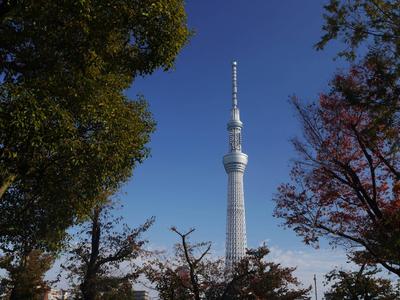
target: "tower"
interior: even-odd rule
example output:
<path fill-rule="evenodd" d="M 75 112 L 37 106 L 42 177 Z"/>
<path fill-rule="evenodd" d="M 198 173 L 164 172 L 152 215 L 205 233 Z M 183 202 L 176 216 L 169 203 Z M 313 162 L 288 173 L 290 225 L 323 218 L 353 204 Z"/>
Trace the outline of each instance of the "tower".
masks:
<path fill-rule="evenodd" d="M 223 164 L 228 177 L 227 210 L 226 239 L 226 267 L 230 267 L 244 257 L 247 245 L 246 234 L 243 177 L 248 160 L 248 156 L 242 152 L 242 141 L 241 132 L 244 124 L 240 121 L 240 117 L 237 98 L 237 61 L 232 62 L 232 101 L 231 116 L 227 126 L 229 134 L 229 153 L 223 157 Z"/>

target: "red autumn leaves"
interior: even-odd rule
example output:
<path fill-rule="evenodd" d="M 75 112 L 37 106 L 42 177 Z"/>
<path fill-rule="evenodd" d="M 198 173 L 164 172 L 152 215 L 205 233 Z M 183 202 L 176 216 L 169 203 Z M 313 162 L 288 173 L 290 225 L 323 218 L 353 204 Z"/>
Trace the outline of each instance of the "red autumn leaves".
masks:
<path fill-rule="evenodd" d="M 275 216 L 283 218 L 285 226 L 293 228 L 297 234 L 303 237 L 304 242 L 317 245 L 320 236 L 326 236 L 335 244 L 345 245 L 351 252 L 362 250 L 371 262 L 379 263 L 392 272 L 400 275 L 400 178 L 399 173 L 400 169 L 398 145 L 400 129 L 395 121 L 398 115 L 391 105 L 398 106 L 398 91 L 394 77 L 389 74 L 382 76 L 382 70 L 378 63 L 369 61 L 361 66 L 355 67 L 346 75 L 337 75 L 331 83 L 330 93 L 320 95 L 319 102 L 303 107 L 295 97 L 293 103 L 303 128 L 303 139 L 294 139 L 293 143 L 299 155 L 290 173 L 291 181 L 281 185 L 275 198 L 276 203 Z"/>

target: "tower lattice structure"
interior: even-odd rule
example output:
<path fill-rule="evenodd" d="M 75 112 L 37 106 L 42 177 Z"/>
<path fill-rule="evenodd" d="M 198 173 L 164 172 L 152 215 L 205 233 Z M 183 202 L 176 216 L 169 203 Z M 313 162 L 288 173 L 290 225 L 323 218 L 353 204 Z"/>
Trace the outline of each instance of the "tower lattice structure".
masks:
<path fill-rule="evenodd" d="M 227 212 L 226 235 L 226 265 L 228 269 L 246 255 L 247 242 L 246 233 L 245 212 L 243 178 L 244 173 L 248 160 L 248 156 L 242 152 L 242 132 L 243 124 L 240 119 L 240 114 L 238 106 L 237 93 L 237 61 L 232 62 L 232 101 L 231 116 L 227 126 L 229 134 L 229 153 L 223 157 L 223 162 L 228 178 Z"/>

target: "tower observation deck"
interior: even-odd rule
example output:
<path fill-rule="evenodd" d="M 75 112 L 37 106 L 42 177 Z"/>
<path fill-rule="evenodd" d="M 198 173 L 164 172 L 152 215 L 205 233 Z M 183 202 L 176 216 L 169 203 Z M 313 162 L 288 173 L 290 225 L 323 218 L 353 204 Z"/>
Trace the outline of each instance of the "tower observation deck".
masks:
<path fill-rule="evenodd" d="M 229 137 L 229 153 L 223 157 L 223 162 L 228 178 L 227 209 L 226 236 L 226 265 L 228 269 L 246 255 L 247 240 L 246 236 L 245 213 L 243 179 L 244 172 L 248 161 L 248 156 L 242 152 L 242 132 L 243 124 L 240 119 L 240 114 L 238 106 L 237 93 L 237 61 L 232 62 L 232 101 L 231 116 L 227 126 Z"/>

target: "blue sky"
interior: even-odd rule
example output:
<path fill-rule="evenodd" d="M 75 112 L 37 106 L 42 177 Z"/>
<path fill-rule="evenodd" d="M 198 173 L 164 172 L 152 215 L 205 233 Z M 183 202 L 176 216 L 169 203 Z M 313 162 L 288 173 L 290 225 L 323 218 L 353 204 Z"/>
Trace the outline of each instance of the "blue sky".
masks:
<path fill-rule="evenodd" d="M 231 62 L 234 58 L 238 63 L 239 106 L 244 124 L 243 151 L 249 155 L 249 163 L 245 175 L 245 195 L 248 241 L 249 247 L 255 247 L 265 240 L 272 247 L 277 260 L 299 265 L 298 271 L 304 282 L 309 283 L 314 268 L 316 273 L 324 273 L 336 263 L 344 262 L 344 253 L 327 250 L 315 251 L 303 245 L 293 232 L 279 227 L 281 221 L 272 217 L 274 204 L 271 200 L 279 184 L 288 180 L 290 161 L 295 155 L 289 139 L 299 134 L 299 125 L 288 102 L 289 96 L 295 94 L 306 101 L 316 100 L 318 94 L 327 90 L 329 80 L 337 69 L 347 66 L 344 62 L 332 60 L 339 49 L 334 43 L 322 52 L 318 52 L 312 48 L 321 35 L 323 4 L 327 1 L 304 0 L 200 1 L 188 0 L 187 5 L 188 21 L 195 34 L 176 60 L 176 68 L 168 72 L 157 72 L 151 76 L 137 79 L 127 93 L 132 99 L 137 94 L 143 94 L 148 100 L 157 123 L 157 130 L 150 145 L 152 156 L 136 169 L 132 178 L 121 191 L 121 198 L 124 205 L 123 214 L 128 224 L 135 226 L 150 216 L 156 216 L 156 223 L 147 235 L 154 247 L 169 248 L 177 241 L 176 236 L 167 229 L 173 225 L 183 230 L 192 227 L 197 229 L 192 239 L 200 241 L 207 240 L 213 241 L 215 253 L 223 255 L 225 236 L 227 178 L 222 163 L 222 157 L 228 150 L 226 124 L 229 117 L 231 90 Z M 311 263 L 309 259 L 323 257 L 329 263 L 319 265 Z M 308 268 L 301 270 L 302 262 L 309 263 Z"/>
<path fill-rule="evenodd" d="M 129 223 L 136 224 L 154 214 L 158 220 L 150 235 L 156 243 L 169 244 L 175 237 L 167 231 L 169 226 L 175 225 L 181 228 L 197 227 L 196 238 L 215 241 L 217 247 L 223 247 L 225 230 L 226 189 L 227 179 L 222 163 L 222 156 L 227 153 L 228 147 L 226 124 L 228 120 L 231 100 L 231 61 L 235 58 L 238 62 L 239 107 L 244 124 L 243 149 L 249 156 L 249 162 L 245 177 L 245 196 L 249 246 L 256 246 L 263 240 L 268 239 L 285 247 L 301 247 L 299 240 L 290 232 L 278 227 L 279 220 L 272 218 L 273 204 L 271 200 L 279 183 L 287 181 L 290 161 L 295 155 L 289 140 L 299 133 L 299 125 L 288 102 L 289 96 L 296 94 L 307 102 L 316 99 L 319 93 L 327 90 L 329 80 L 342 62 L 332 61 L 337 49 L 330 47 L 325 52 L 317 52 L 312 48 L 321 35 L 323 1 L 303 0 L 208 1 L 188 1 L 187 8 L 189 25 L 196 33 L 178 57 L 175 69 L 168 72 L 157 72 L 152 76 L 137 79 L 127 93 L 132 99 L 137 94 L 143 94 L 148 100 L 157 123 L 157 130 L 150 145 L 152 156 L 134 171 L 134 176 L 124 188 L 121 197 L 125 206 L 124 213 Z"/>

